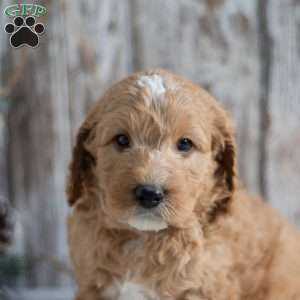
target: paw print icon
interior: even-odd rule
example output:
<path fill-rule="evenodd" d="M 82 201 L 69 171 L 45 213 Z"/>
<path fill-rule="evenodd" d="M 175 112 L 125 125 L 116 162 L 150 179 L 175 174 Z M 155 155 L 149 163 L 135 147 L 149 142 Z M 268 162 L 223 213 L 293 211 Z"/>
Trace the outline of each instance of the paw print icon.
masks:
<path fill-rule="evenodd" d="M 11 34 L 10 39 L 10 43 L 12 47 L 17 48 L 21 46 L 26 45 L 30 47 L 34 47 L 38 46 L 39 42 L 39 35 L 44 34 L 45 28 L 42 23 L 36 23 L 35 17 L 29 16 L 25 19 L 20 16 L 16 16 L 12 23 L 8 23 L 5 27 L 5 31 L 9 34 Z"/>

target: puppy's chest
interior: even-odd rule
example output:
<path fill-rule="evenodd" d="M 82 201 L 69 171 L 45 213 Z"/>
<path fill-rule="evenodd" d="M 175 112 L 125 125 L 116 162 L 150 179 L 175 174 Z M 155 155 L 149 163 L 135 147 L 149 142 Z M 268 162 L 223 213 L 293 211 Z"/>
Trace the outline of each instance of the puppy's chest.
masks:
<path fill-rule="evenodd" d="M 146 251 L 143 239 L 133 239 L 122 243 L 118 250 L 119 255 L 118 258 L 111 262 L 112 264 L 112 271 L 119 276 L 113 276 L 112 282 L 108 286 L 104 288 L 102 295 L 106 300 L 160 300 L 155 290 L 145 286 L 142 282 L 144 281 L 143 275 L 147 269 Z"/>
<path fill-rule="evenodd" d="M 101 266 L 115 274 L 119 274 L 122 278 L 126 273 L 126 276 L 135 277 L 143 270 L 146 264 L 147 256 L 147 250 L 144 244 L 144 240 L 141 238 L 134 239 L 126 239 L 118 241 L 113 241 L 109 243 L 102 244 L 97 254 L 98 260 Z"/>
<path fill-rule="evenodd" d="M 158 300 L 160 299 L 156 293 L 154 291 L 147 288 L 141 284 L 136 283 L 129 281 L 120 281 L 116 280 L 104 289 L 101 296 L 106 300 Z"/>
<path fill-rule="evenodd" d="M 125 240 L 120 236 L 110 240 L 111 242 L 103 244 L 99 249 L 98 262 L 98 269 L 105 270 L 105 274 L 109 273 L 110 279 L 110 283 L 104 287 L 102 286 L 104 300 L 136 300 L 150 300 L 175 299 L 180 295 L 188 288 L 197 284 L 197 276 L 195 272 L 198 267 L 195 263 L 195 256 L 198 250 L 194 243 L 184 243 L 177 240 L 176 244 L 169 236 L 164 236 L 153 238 L 147 238 L 140 237 L 135 239 L 131 238 Z M 101 286 L 101 277 L 99 282 Z"/>

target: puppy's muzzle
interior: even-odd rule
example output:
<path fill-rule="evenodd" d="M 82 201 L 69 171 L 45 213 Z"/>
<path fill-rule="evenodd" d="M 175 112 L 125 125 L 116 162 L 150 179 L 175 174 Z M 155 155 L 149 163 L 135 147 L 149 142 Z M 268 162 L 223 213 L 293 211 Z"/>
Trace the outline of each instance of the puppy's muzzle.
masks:
<path fill-rule="evenodd" d="M 159 205 L 159 203 L 163 201 L 165 194 L 162 188 L 158 186 L 154 185 L 146 184 L 142 184 L 144 185 L 138 185 L 134 190 L 134 194 L 135 198 L 142 207 L 145 208 L 150 209 L 155 207 Z"/>

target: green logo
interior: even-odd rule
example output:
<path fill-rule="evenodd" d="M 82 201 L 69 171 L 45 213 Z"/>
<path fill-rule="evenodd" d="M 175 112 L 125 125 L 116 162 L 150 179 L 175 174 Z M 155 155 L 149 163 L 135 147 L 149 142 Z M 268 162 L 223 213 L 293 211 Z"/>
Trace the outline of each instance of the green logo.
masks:
<path fill-rule="evenodd" d="M 44 6 L 36 4 L 16 4 L 8 6 L 7 6 L 4 11 L 4 14 L 9 17 L 24 16 L 30 15 L 38 17 L 45 15 L 46 15 L 47 11 L 47 10 Z"/>

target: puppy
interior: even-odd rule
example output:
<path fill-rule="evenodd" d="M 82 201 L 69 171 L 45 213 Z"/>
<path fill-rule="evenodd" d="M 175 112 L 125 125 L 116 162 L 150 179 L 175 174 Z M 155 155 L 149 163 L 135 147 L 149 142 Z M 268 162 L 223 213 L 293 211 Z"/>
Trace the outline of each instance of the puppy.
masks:
<path fill-rule="evenodd" d="M 71 257 L 78 285 L 77 300 L 300 300 L 300 235 L 260 199 L 249 195 L 238 187 L 236 150 L 231 121 L 226 113 L 207 92 L 186 80 L 163 70 L 148 70 L 133 75 L 119 82 L 110 88 L 89 114 L 79 130 L 70 167 L 67 189 L 67 197 L 72 210 L 68 219 L 68 233 Z"/>

